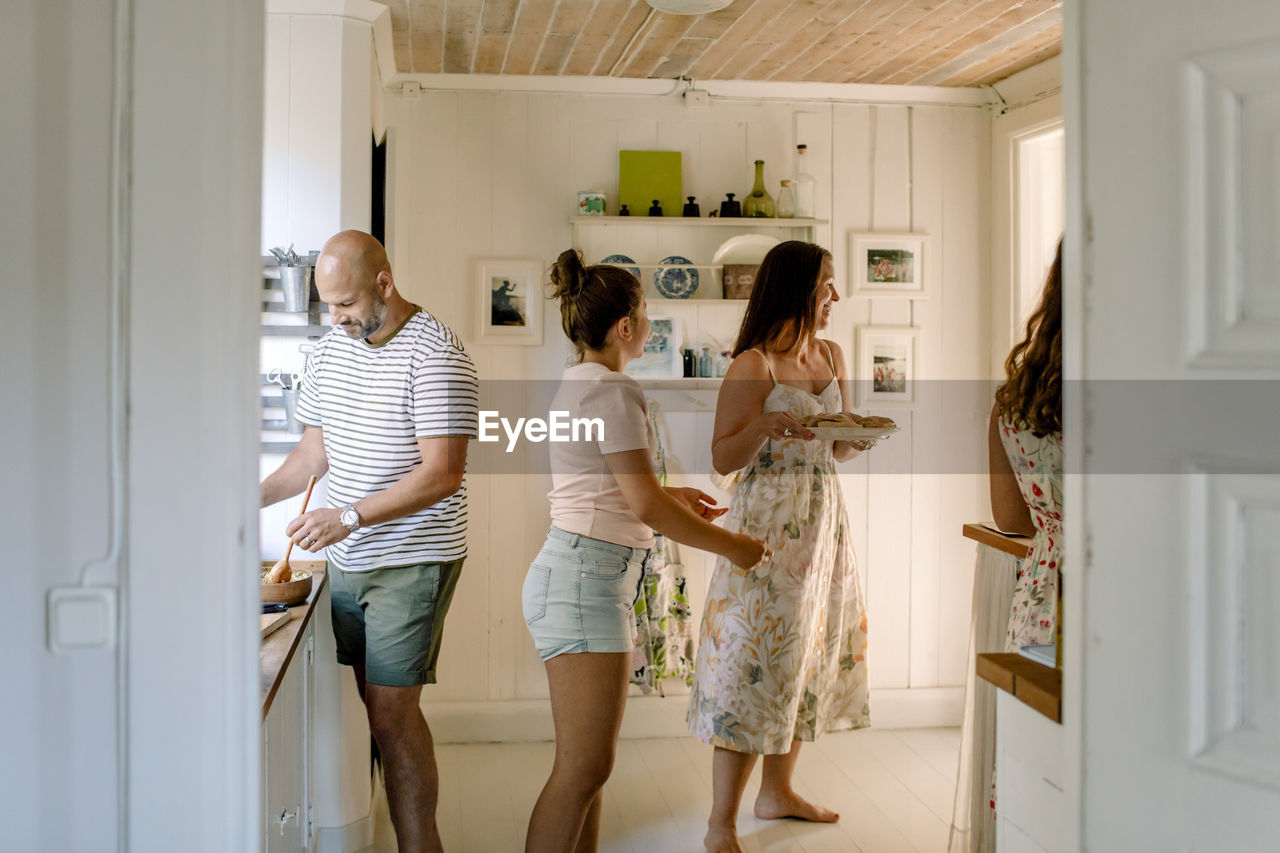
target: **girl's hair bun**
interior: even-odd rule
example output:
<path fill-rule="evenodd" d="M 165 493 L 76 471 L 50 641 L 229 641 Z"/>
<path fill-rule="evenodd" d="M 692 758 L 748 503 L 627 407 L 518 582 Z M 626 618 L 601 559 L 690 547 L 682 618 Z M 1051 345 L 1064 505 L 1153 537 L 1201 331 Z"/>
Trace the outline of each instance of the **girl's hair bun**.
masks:
<path fill-rule="evenodd" d="M 586 350 L 599 350 L 604 346 L 608 331 L 617 320 L 625 316 L 635 317 L 642 298 L 640 283 L 630 272 L 610 265 L 585 266 L 581 255 L 576 249 L 568 249 L 560 253 L 551 270 L 551 297 L 560 301 L 563 329 L 580 354 Z"/>
<path fill-rule="evenodd" d="M 582 294 L 589 280 L 589 275 L 577 250 L 573 249 L 567 249 L 560 254 L 553 267 L 551 274 L 551 280 L 553 288 L 552 296 L 557 299 L 576 298 Z"/>

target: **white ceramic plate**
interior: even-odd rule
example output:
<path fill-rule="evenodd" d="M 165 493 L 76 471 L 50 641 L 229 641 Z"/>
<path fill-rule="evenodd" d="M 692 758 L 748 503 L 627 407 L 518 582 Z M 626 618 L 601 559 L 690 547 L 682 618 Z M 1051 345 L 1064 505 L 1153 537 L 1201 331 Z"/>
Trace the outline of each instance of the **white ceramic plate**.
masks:
<path fill-rule="evenodd" d="M 771 248 L 782 242 L 778 238 L 762 234 L 741 234 L 727 239 L 716 251 L 712 260 L 712 264 L 759 264 Z"/>
<path fill-rule="evenodd" d="M 889 437 L 901 430 L 897 427 L 809 427 L 810 430 L 818 440 L 826 441 L 831 440 L 876 440 Z"/>

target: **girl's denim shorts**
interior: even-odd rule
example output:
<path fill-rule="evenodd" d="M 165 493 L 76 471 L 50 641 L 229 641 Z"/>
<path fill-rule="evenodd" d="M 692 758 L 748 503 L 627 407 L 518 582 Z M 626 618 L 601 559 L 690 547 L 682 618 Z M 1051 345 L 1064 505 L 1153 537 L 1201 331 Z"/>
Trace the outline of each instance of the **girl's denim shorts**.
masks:
<path fill-rule="evenodd" d="M 553 526 L 549 529 L 546 541 L 530 567 L 523 586 L 523 613 L 535 644 L 543 661 L 561 654 L 587 652 L 628 652 L 632 650 L 635 627 L 634 606 L 652 549 L 633 548 L 566 532 Z"/>

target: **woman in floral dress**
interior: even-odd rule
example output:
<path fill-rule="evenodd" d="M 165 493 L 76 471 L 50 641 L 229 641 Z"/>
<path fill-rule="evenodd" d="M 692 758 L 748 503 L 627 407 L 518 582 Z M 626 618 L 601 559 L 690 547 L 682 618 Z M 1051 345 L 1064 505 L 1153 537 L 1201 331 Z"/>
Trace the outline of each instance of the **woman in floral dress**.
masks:
<path fill-rule="evenodd" d="M 737 472 L 726 527 L 766 540 L 774 550 L 772 562 L 745 570 L 721 558 L 715 566 L 702 623 L 687 723 L 694 737 L 715 747 L 713 762 L 713 806 L 704 843 L 709 851 L 740 851 L 735 820 L 745 785 L 757 755 L 765 755 L 761 789 L 753 810 L 760 819 L 791 817 L 832 823 L 839 816 L 798 796 L 790 784 L 801 744 L 827 732 L 869 725 L 864 603 L 835 462 L 851 458 L 871 443 L 818 441 L 800 421 L 809 415 L 850 409 L 850 391 L 840 347 L 816 336 L 828 326 L 832 306 L 838 300 L 830 254 L 816 245 L 792 241 L 773 247 L 761 265 L 718 402 L 713 441 L 713 466 L 722 475 Z"/>
<path fill-rule="evenodd" d="M 1026 337 L 1014 347 L 1005 361 L 1006 382 L 997 389 L 989 424 L 988 444 L 991 499 L 994 520 L 1001 530 L 1033 537 L 1033 545 L 1017 571 L 1005 641 L 1005 652 L 1016 652 L 1024 645 L 1056 644 L 1059 576 L 1063 560 L 1062 522 L 1063 514 L 1061 240 L 1038 306 L 1027 322 Z M 994 849 L 995 801 L 994 732 L 977 730 L 961 749 L 975 755 L 985 751 L 993 763 L 987 806 L 987 818 L 973 837 L 982 850 Z"/>
<path fill-rule="evenodd" d="M 1028 320 L 1026 338 L 1013 349 L 1005 362 L 1007 381 L 997 389 L 989 427 L 989 449 L 993 516 L 1001 530 L 1033 536 L 1033 546 L 1017 572 L 1006 639 L 1006 651 L 1017 651 L 1022 645 L 1055 643 L 1059 571 L 1062 565 L 1063 451 L 1062 447 L 1061 244 L 1048 276 L 1039 306 Z"/>

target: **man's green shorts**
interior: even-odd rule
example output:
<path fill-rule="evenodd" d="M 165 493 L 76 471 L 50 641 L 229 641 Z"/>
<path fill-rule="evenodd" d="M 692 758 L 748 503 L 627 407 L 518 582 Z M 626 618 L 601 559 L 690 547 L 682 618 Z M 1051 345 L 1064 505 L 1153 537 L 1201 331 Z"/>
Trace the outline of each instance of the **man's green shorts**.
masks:
<path fill-rule="evenodd" d="M 409 686 L 434 683 L 444 623 L 464 560 L 460 559 L 452 562 L 418 564 L 350 573 L 328 564 L 332 599 L 332 619 L 339 664 L 354 666 L 364 665 L 366 682 L 389 686 Z"/>

